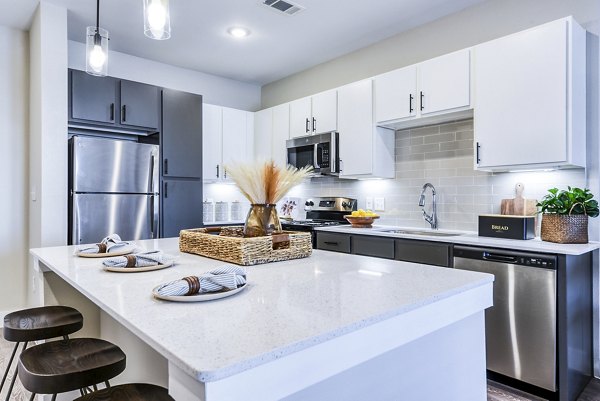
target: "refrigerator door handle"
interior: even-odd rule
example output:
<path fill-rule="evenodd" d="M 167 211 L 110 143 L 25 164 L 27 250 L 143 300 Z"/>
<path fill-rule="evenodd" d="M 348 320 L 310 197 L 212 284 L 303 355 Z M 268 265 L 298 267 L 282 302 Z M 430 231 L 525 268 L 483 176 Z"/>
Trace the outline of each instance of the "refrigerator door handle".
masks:
<path fill-rule="evenodd" d="M 149 193 L 153 194 L 154 193 L 154 189 L 155 183 L 154 184 L 155 176 L 154 171 L 155 161 L 155 157 L 153 154 L 150 159 L 150 163 L 149 180 Z"/>

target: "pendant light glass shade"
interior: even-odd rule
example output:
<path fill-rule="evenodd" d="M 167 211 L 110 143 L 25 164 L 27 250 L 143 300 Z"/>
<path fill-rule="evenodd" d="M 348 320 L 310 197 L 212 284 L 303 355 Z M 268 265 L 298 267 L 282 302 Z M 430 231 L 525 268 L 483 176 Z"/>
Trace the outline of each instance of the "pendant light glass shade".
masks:
<path fill-rule="evenodd" d="M 97 76 L 107 76 L 108 67 L 108 49 L 109 33 L 104 29 L 91 26 L 86 29 L 86 73 Z"/>
<path fill-rule="evenodd" d="M 144 8 L 144 34 L 151 39 L 160 40 L 165 40 L 170 38 L 171 34 L 169 4 L 169 0 L 143 0 Z"/>

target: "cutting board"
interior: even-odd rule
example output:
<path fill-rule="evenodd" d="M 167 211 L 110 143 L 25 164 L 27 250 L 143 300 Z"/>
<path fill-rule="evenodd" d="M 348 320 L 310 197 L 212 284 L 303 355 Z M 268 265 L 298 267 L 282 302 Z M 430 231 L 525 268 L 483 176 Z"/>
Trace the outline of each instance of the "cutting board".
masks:
<path fill-rule="evenodd" d="M 501 199 L 501 215 L 510 215 L 527 216 L 536 215 L 537 211 L 537 206 L 536 208 L 537 201 L 533 199 L 526 199 L 523 197 L 524 185 L 521 183 L 517 183 L 515 187 L 515 191 L 516 195 L 515 198 L 509 199 Z"/>

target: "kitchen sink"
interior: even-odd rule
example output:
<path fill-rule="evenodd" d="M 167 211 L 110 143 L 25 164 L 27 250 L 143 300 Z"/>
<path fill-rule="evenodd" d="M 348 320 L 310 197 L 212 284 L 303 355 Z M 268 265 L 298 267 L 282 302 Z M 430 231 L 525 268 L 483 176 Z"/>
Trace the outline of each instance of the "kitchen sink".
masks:
<path fill-rule="evenodd" d="M 454 233 L 450 232 L 438 231 L 430 230 L 432 231 L 423 230 L 419 230 L 397 229 L 383 229 L 379 232 L 385 232 L 395 234 L 419 235 L 427 236 L 446 237 L 458 236 L 463 235 L 460 233 Z"/>

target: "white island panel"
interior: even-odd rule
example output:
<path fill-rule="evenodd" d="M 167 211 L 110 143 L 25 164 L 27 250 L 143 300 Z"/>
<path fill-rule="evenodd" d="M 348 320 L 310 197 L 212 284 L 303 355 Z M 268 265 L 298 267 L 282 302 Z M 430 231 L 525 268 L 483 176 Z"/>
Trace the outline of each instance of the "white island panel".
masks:
<path fill-rule="evenodd" d="M 109 273 L 102 270 L 100 261 L 73 257 L 73 246 L 32 250 L 37 270 L 50 269 L 168 360 L 170 390 L 178 401 L 187 399 L 217 401 L 235 399 L 236 390 L 254 388 L 251 393 L 245 392 L 245 400 L 280 399 L 362 364 L 414 340 L 475 315 L 483 316 L 483 310 L 491 304 L 492 276 L 483 274 L 387 260 L 317 251 L 310 258 L 248 267 L 248 288 L 237 295 L 217 301 L 191 304 L 170 303 L 151 298 L 151 290 L 158 284 L 190 275 L 200 274 L 224 263 L 219 261 L 179 253 L 177 238 L 138 242 L 145 249 L 160 249 L 179 256 L 176 266 L 165 270 L 134 274 Z M 475 369 L 485 374 L 485 358 L 482 363 L 473 361 Z M 483 324 L 477 335 L 483 339 Z M 353 352 L 339 352 L 348 349 Z"/>

